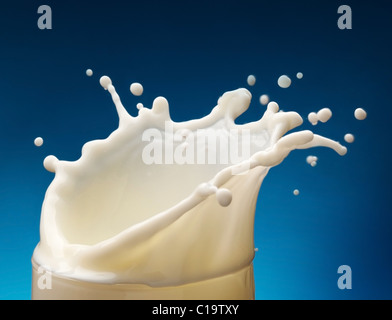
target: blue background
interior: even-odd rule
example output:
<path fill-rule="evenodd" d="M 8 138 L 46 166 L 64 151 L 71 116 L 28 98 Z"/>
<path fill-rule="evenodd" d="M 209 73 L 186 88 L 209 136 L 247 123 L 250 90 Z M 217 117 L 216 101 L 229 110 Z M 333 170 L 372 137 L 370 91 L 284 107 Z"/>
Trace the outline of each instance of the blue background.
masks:
<path fill-rule="evenodd" d="M 73 1 L 8 1 L 0 5 L 0 268 L 0 299 L 30 299 L 31 281 L 31 255 L 39 239 L 40 210 L 46 189 L 53 178 L 41 165 L 46 155 L 53 154 L 64 160 L 77 160 L 84 142 L 107 137 L 117 126 L 117 115 L 109 95 L 99 85 L 99 77 L 105 73 L 111 77 L 129 113 L 137 115 L 136 103 L 140 102 L 149 107 L 156 96 L 163 95 L 169 100 L 173 120 L 179 121 L 205 116 L 225 91 L 247 86 L 246 79 L 250 73 L 257 77 L 257 84 L 251 89 L 253 100 L 249 111 L 238 120 L 245 122 L 258 119 L 265 109 L 257 100 L 265 92 L 285 110 L 295 110 L 305 118 L 309 112 L 330 106 L 334 114 L 328 123 L 313 127 L 306 120 L 301 127 L 343 142 L 344 133 L 351 132 L 357 137 L 344 158 L 330 150 L 321 148 L 294 152 L 280 165 L 270 171 L 262 186 L 256 212 L 255 245 L 259 248 L 254 261 L 257 299 L 392 299 L 391 172 L 390 168 L 391 144 L 391 5 L 386 1 L 224 1 Z M 39 30 L 37 8 L 43 4 L 51 5 L 53 13 L 53 30 Z M 351 5 L 353 15 L 353 30 L 339 30 L 337 8 L 343 4 Z M 337 268 L 345 264 L 352 267 L 352 290 L 339 290 Z M 131 96 L 128 85 L 136 81 L 143 83 L 145 92 L 141 98 Z M 280 89 L 276 82 L 281 73 L 290 75 L 294 82 L 289 89 Z M 361 106 L 368 111 L 367 121 L 354 120 L 353 111 Z M 312 168 L 304 160 L 309 153 L 319 156 L 318 167 Z M 41 148 L 34 147 L 33 139 L 41 135 L 45 142 Z M 92 78 L 84 75 L 87 68 L 94 69 Z M 305 73 L 302 81 L 294 78 L 298 71 Z M 302 192 L 297 198 L 291 194 L 296 187 Z"/>

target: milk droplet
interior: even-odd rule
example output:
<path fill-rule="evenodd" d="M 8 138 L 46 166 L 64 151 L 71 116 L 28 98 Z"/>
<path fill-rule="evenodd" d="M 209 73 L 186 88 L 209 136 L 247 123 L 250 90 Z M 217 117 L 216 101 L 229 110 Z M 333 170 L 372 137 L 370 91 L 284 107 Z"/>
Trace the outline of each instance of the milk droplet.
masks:
<path fill-rule="evenodd" d="M 260 250 L 258 248 L 254 248 L 254 251 L 257 252 Z"/>
<path fill-rule="evenodd" d="M 48 155 L 44 160 L 43 164 L 46 170 L 54 173 L 56 171 L 56 167 L 59 160 L 54 156 L 52 155 Z"/>
<path fill-rule="evenodd" d="M 314 163 L 318 161 L 318 157 L 311 155 L 310 155 L 306 158 L 306 162 L 311 165 L 313 164 L 311 163 Z"/>
<path fill-rule="evenodd" d="M 247 82 L 249 86 L 254 86 L 256 82 L 256 79 L 254 75 L 249 75 L 247 79 Z"/>
<path fill-rule="evenodd" d="M 221 206 L 225 207 L 229 206 L 232 200 L 232 194 L 230 190 L 223 188 L 217 190 L 216 195 L 218 202 Z"/>
<path fill-rule="evenodd" d="M 324 123 L 328 121 L 332 116 L 332 111 L 328 108 L 324 108 L 319 111 L 318 111 L 317 115 L 317 119 L 322 122 Z"/>
<path fill-rule="evenodd" d="M 267 105 L 269 102 L 269 96 L 265 94 L 261 95 L 259 100 L 261 105 Z"/>
<path fill-rule="evenodd" d="M 318 121 L 318 117 L 316 113 L 314 112 L 312 112 L 308 114 L 308 121 L 313 125 L 317 125 Z"/>
<path fill-rule="evenodd" d="M 291 79 L 286 75 L 283 75 L 279 77 L 278 81 L 278 85 L 282 88 L 286 88 L 290 87 L 291 83 Z"/>
<path fill-rule="evenodd" d="M 93 75 L 93 71 L 91 69 L 87 69 L 86 71 L 86 75 L 90 77 L 91 76 Z"/>
<path fill-rule="evenodd" d="M 274 113 L 277 113 L 279 110 L 279 105 L 275 102 L 272 102 L 268 103 L 267 109 Z"/>
<path fill-rule="evenodd" d="M 106 90 L 108 90 L 109 86 L 112 85 L 112 81 L 111 80 L 108 76 L 102 76 L 100 79 L 100 83 L 102 87 Z"/>
<path fill-rule="evenodd" d="M 355 118 L 358 120 L 363 120 L 367 118 L 367 114 L 365 110 L 361 108 L 357 108 L 354 113 Z"/>
<path fill-rule="evenodd" d="M 137 103 L 136 107 L 137 107 L 138 110 L 140 110 L 145 106 L 141 103 Z"/>
<path fill-rule="evenodd" d="M 297 189 L 296 188 L 293 192 L 294 195 L 297 196 L 300 194 L 299 190 Z"/>
<path fill-rule="evenodd" d="M 143 86 L 139 83 L 132 83 L 130 87 L 130 90 L 133 95 L 137 96 L 141 96 L 143 92 Z"/>
<path fill-rule="evenodd" d="M 355 139 L 354 137 L 355 136 L 349 133 L 344 136 L 344 140 L 348 143 L 353 143 Z"/>
<path fill-rule="evenodd" d="M 313 167 L 316 167 L 317 165 L 317 161 L 313 161 L 313 163 L 312 161 L 310 165 Z"/>
<path fill-rule="evenodd" d="M 303 77 L 303 73 L 299 72 L 298 72 L 296 76 L 297 76 L 298 79 L 302 79 Z"/>
<path fill-rule="evenodd" d="M 37 137 L 34 141 L 35 146 L 40 147 L 43 145 L 43 139 L 41 137 Z"/>

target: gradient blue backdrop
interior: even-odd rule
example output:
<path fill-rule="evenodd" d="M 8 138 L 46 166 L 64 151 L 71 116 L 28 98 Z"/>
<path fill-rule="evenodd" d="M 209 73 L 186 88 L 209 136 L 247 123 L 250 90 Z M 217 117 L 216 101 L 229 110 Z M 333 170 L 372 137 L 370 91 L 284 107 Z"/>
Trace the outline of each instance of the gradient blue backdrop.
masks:
<path fill-rule="evenodd" d="M 110 75 L 129 113 L 136 115 L 136 102 L 150 106 L 155 96 L 162 95 L 169 100 L 173 120 L 180 121 L 206 115 L 223 92 L 247 86 L 246 79 L 249 74 L 257 75 L 257 84 L 250 89 L 254 97 L 248 113 L 240 121 L 256 120 L 265 110 L 258 102 L 258 97 L 265 92 L 285 110 L 295 110 L 303 116 L 328 106 L 335 113 L 328 123 L 313 127 L 306 121 L 302 127 L 341 141 L 348 131 L 357 137 L 344 158 L 327 149 L 293 152 L 280 167 L 273 168 L 262 186 L 256 214 L 255 243 L 259 250 L 254 261 L 257 299 L 392 299 L 391 173 L 389 164 L 391 153 L 391 5 L 386 1 L 230 1 L 23 1 L 17 0 L 0 5 L 0 273 L 0 299 L 30 299 L 31 266 L 30 258 L 39 238 L 40 211 L 45 192 L 54 175 L 43 170 L 42 162 L 46 155 L 53 154 L 63 160 L 76 160 L 84 143 L 93 139 L 107 137 L 117 126 L 117 116 L 109 95 L 98 85 L 99 77 L 104 74 Z M 337 28 L 337 8 L 344 3 L 350 5 L 353 13 L 353 29 L 342 31 Z M 51 5 L 53 13 L 53 30 L 39 30 L 37 8 L 43 4 Z M 353 290 L 339 290 L 337 268 L 344 264 L 351 265 Z M 135 81 L 142 82 L 146 91 L 141 98 L 132 97 L 128 85 Z M 294 84 L 288 89 L 280 89 L 275 82 L 282 73 L 292 76 Z M 368 110 L 368 120 L 360 122 L 354 119 L 353 112 L 358 106 Z M 319 156 L 319 164 L 314 169 L 304 162 L 308 153 Z M 33 139 L 40 135 L 46 141 L 41 148 L 34 147 Z M 95 70 L 92 78 L 84 75 L 87 68 Z M 294 78 L 298 71 L 305 73 L 302 81 Z M 291 194 L 296 187 L 302 192 L 297 198 Z"/>

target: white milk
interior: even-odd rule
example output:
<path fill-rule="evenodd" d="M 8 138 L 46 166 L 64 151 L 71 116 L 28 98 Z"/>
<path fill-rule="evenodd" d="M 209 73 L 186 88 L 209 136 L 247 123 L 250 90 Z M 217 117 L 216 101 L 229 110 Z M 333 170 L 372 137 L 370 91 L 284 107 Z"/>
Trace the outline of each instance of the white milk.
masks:
<path fill-rule="evenodd" d="M 43 141 L 44 142 L 42 137 L 38 137 L 34 139 L 34 142 L 35 146 L 40 147 L 43 145 Z"/>
<path fill-rule="evenodd" d="M 253 278 L 252 263 L 255 253 L 253 238 L 255 208 L 260 186 L 270 168 L 281 163 L 292 150 L 323 146 L 331 148 L 341 155 L 346 154 L 347 149 L 338 143 L 307 130 L 284 135 L 304 122 L 297 112 L 281 112 L 276 102 L 270 102 L 261 120 L 242 125 L 235 124 L 235 119 L 248 109 L 251 99 L 250 91 L 242 89 L 227 92 L 221 96 L 210 114 L 200 119 L 180 123 L 171 121 L 167 99 L 160 97 L 155 99 L 151 109 L 140 106 L 137 118 L 130 116 L 122 104 L 110 78 L 105 76 L 99 82 L 111 95 L 119 117 L 119 126 L 107 139 L 88 142 L 82 147 L 82 156 L 76 161 L 62 161 L 51 155 L 44 160 L 44 167 L 56 174 L 46 193 L 42 209 L 40 232 L 41 240 L 33 253 L 33 264 L 44 268 L 60 279 L 71 279 L 103 286 L 107 284 L 136 285 L 162 292 L 163 288 L 195 288 L 200 283 L 199 296 L 192 292 L 187 298 L 248 298 L 253 296 L 245 294 L 228 296 L 212 292 L 220 286 L 222 292 L 235 292 L 238 284 L 246 278 L 248 288 L 253 291 Z M 205 139 L 218 132 L 221 137 L 238 138 L 239 149 L 249 148 L 249 157 L 226 157 L 227 163 L 204 164 L 196 162 L 192 164 L 147 164 L 143 157 L 148 149 L 158 151 L 163 139 L 173 143 L 170 148 L 165 145 L 163 160 L 173 157 L 172 153 L 180 157 L 192 155 L 196 158 L 201 154 L 207 157 L 218 154 L 225 155 L 227 145 L 222 142 L 214 150 L 194 139 L 200 131 Z M 143 141 L 143 134 L 154 129 L 158 139 Z M 39 290 L 35 288 L 35 297 L 40 297 Z M 152 296 L 136 295 L 131 297 L 148 297 Z M 228 284 L 228 279 L 238 279 Z M 165 297 L 179 297 L 170 294 Z"/>
<path fill-rule="evenodd" d="M 247 84 L 250 86 L 254 86 L 256 82 L 256 77 L 253 75 L 249 75 L 247 78 Z"/>
<path fill-rule="evenodd" d="M 367 114 L 365 110 L 361 108 L 357 108 L 354 113 L 355 118 L 358 120 L 365 120 L 367 116 Z"/>
<path fill-rule="evenodd" d="M 283 75 L 278 78 L 278 85 L 282 88 L 286 88 L 290 87 L 292 82 L 290 78 L 286 75 Z"/>

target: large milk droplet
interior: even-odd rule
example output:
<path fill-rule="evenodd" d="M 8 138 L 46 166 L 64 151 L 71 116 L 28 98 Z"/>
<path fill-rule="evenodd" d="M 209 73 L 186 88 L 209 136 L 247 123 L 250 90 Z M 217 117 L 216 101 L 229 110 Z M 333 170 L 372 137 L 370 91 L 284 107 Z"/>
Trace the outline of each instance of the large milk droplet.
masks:
<path fill-rule="evenodd" d="M 348 143 L 353 143 L 355 139 L 354 137 L 355 136 L 349 133 L 344 136 L 344 140 Z"/>
<path fill-rule="evenodd" d="M 53 173 L 57 170 L 56 169 L 57 164 L 59 161 L 55 156 L 51 155 L 49 156 L 48 156 L 44 159 L 44 163 L 43 164 L 46 170 Z"/>
<path fill-rule="evenodd" d="M 35 146 L 40 147 L 43 145 L 43 139 L 41 137 L 37 137 L 34 141 Z"/>
<path fill-rule="evenodd" d="M 362 120 L 366 119 L 367 115 L 366 111 L 365 110 L 361 108 L 357 108 L 354 113 L 355 118 L 358 120 Z"/>
<path fill-rule="evenodd" d="M 324 108 L 319 111 L 318 110 L 317 116 L 318 120 L 324 123 L 328 121 L 332 116 L 332 111 L 328 108 Z"/>
<path fill-rule="evenodd" d="M 100 79 L 100 83 L 102 87 L 106 90 L 108 90 L 109 87 L 112 83 L 111 79 L 107 76 L 102 76 Z"/>
<path fill-rule="evenodd" d="M 265 94 L 261 95 L 259 100 L 261 105 L 267 105 L 269 102 L 269 96 Z"/>
<path fill-rule="evenodd" d="M 254 86 L 256 82 L 256 77 L 253 75 L 249 75 L 247 79 L 247 82 L 249 86 Z"/>
<path fill-rule="evenodd" d="M 216 195 L 218 201 L 221 206 L 225 207 L 229 206 L 232 200 L 232 194 L 230 190 L 223 188 L 217 190 Z"/>
<path fill-rule="evenodd" d="M 282 88 L 286 88 L 290 87 L 291 83 L 291 79 L 286 75 L 283 75 L 279 77 L 278 81 L 278 85 Z"/>
<path fill-rule="evenodd" d="M 143 92 L 143 86 L 139 83 L 132 83 L 130 87 L 130 90 L 133 95 L 137 96 L 141 96 Z"/>
<path fill-rule="evenodd" d="M 91 69 L 87 69 L 86 71 L 86 75 L 90 77 L 93 75 L 93 71 Z"/>

